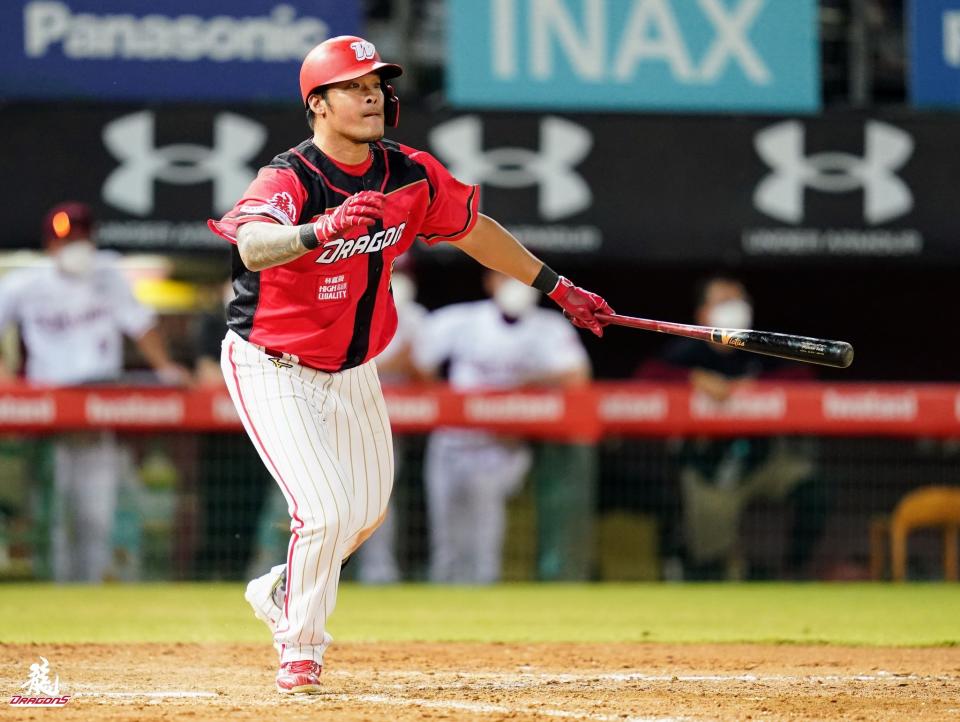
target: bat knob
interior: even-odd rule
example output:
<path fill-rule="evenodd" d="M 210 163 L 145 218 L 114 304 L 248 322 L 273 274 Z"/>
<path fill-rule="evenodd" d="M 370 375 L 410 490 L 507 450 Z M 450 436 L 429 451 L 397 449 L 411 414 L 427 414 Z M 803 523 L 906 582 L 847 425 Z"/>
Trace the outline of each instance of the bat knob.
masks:
<path fill-rule="evenodd" d="M 838 342 L 836 352 L 839 367 L 846 368 L 852 364 L 854 357 L 854 350 L 851 344 L 844 342 Z"/>

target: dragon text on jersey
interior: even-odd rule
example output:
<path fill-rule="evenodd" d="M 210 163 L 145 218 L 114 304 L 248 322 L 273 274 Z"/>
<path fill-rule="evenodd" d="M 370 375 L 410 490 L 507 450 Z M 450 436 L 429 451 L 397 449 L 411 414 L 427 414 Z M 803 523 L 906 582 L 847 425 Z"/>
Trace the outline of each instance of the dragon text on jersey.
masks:
<path fill-rule="evenodd" d="M 327 264 L 333 263 L 361 253 L 373 253 L 384 249 L 399 242 L 402 237 L 406 222 L 376 232 L 372 235 L 366 234 L 354 239 L 335 239 L 324 244 L 322 248 L 322 252 L 316 259 L 316 263 Z"/>

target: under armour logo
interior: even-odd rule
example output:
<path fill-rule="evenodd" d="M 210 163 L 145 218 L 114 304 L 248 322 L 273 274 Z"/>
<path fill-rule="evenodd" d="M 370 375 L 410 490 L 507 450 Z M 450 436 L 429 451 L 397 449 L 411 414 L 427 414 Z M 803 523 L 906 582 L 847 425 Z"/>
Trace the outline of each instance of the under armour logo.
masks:
<path fill-rule="evenodd" d="M 504 147 L 482 150 L 482 121 L 478 116 L 470 115 L 437 126 L 430 133 L 430 142 L 455 176 L 468 183 L 482 183 L 504 188 L 519 188 L 535 184 L 539 185 L 538 209 L 545 219 L 552 220 L 572 215 L 589 207 L 592 199 L 590 187 L 574 169 L 589 153 L 593 144 L 592 134 L 581 126 L 558 117 L 546 116 L 540 122 L 540 152 L 518 147 Z"/>
<path fill-rule="evenodd" d="M 355 41 L 350 44 L 350 48 L 354 50 L 357 61 L 360 61 L 372 59 L 376 53 L 375 46 L 371 43 L 367 41 Z"/>
<path fill-rule="evenodd" d="M 754 192 L 754 204 L 762 212 L 781 221 L 798 224 L 804 217 L 804 189 L 808 187 L 828 193 L 841 193 L 864 188 L 864 218 L 872 225 L 884 223 L 908 212 L 913 208 L 913 198 L 909 186 L 894 173 L 905 164 L 912 154 L 914 142 L 908 133 L 891 125 L 870 120 L 865 127 L 865 156 L 861 157 L 842 152 L 826 152 L 805 156 L 805 129 L 799 121 L 786 121 L 763 130 L 756 135 L 754 144 L 759 156 L 775 171 L 762 180 Z"/>
<path fill-rule="evenodd" d="M 149 110 L 121 117 L 105 126 L 102 135 L 105 146 L 121 163 L 107 178 L 101 191 L 105 201 L 116 207 L 133 214 L 143 216 L 150 214 L 154 208 L 153 183 L 157 181 L 181 185 L 191 185 L 209 181 L 213 182 L 213 211 L 221 215 L 231 208 L 255 176 L 255 170 L 248 165 L 260 150 L 266 138 L 266 132 L 262 125 L 241 116 L 229 113 L 218 113 L 213 120 L 213 147 L 187 143 L 173 144 L 158 148 L 155 144 L 155 115 Z"/>

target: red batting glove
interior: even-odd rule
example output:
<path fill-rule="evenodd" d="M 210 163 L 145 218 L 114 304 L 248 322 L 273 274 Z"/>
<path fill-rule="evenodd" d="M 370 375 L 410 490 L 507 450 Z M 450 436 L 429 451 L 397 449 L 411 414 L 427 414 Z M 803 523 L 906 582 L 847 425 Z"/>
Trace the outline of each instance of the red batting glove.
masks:
<path fill-rule="evenodd" d="M 596 313 L 614 314 L 613 310 L 603 298 L 597 295 L 576 286 L 566 277 L 560 276 L 556 287 L 547 295 L 563 309 L 565 315 L 575 326 L 589 330 L 599 337 L 603 335 L 603 327 L 609 323 L 596 318 Z"/>
<path fill-rule="evenodd" d="M 320 243 L 331 240 L 342 234 L 349 229 L 359 226 L 368 226 L 383 217 L 385 198 L 384 194 L 374 191 L 361 191 L 347 198 L 343 203 L 330 213 L 322 216 L 314 223 L 313 230 Z"/>

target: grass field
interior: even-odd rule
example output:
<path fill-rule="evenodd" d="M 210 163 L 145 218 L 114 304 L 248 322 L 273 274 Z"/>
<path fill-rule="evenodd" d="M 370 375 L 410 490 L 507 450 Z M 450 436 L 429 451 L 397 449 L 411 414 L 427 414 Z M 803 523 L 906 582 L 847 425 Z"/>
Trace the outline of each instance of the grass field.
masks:
<path fill-rule="evenodd" d="M 932 584 L 893 585 L 867 584 L 504 585 L 480 588 L 413 585 L 369 587 L 344 584 L 330 630 L 337 640 L 394 642 L 403 641 L 553 642 L 774 643 L 896 646 L 940 646 L 960 644 L 960 585 Z M 241 584 L 182 584 L 79 586 L 0 584 L 0 643 L 151 642 L 265 642 L 267 634 L 243 600 Z"/>

